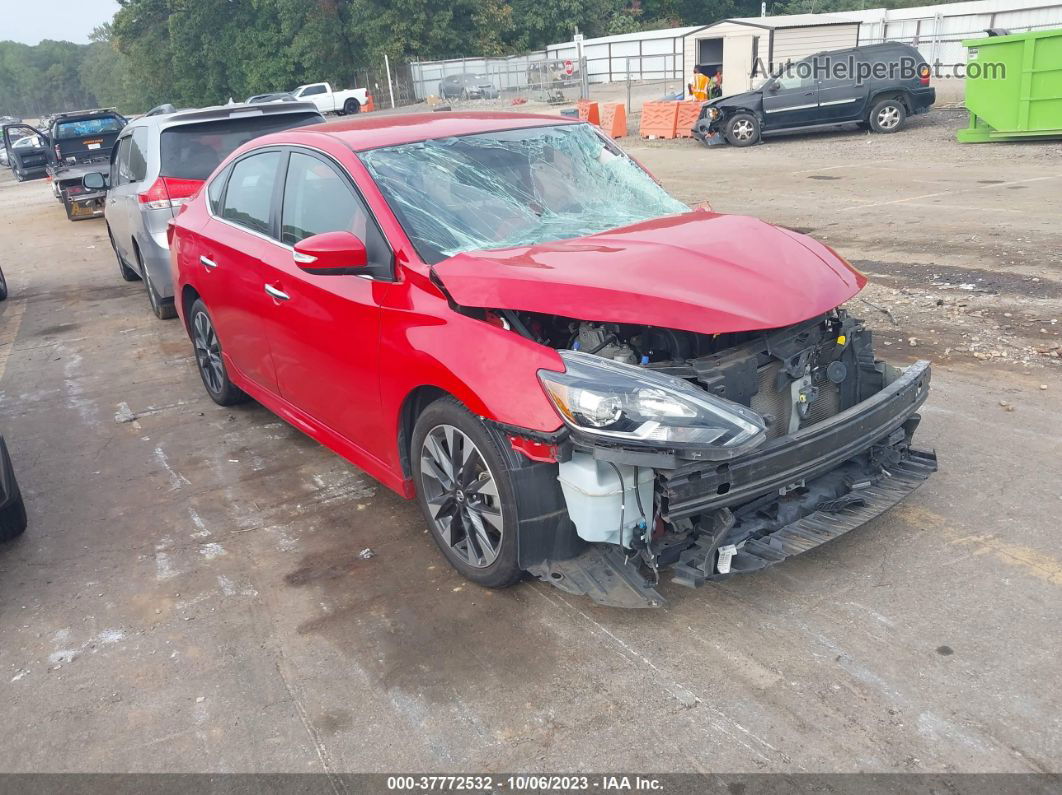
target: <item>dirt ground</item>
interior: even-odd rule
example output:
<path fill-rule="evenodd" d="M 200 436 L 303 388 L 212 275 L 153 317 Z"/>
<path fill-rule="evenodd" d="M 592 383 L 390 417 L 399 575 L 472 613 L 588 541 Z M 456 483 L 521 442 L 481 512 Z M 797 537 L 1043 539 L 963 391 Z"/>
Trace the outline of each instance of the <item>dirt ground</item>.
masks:
<path fill-rule="evenodd" d="M 887 354 L 900 362 L 932 357 L 935 380 L 918 441 L 939 451 L 940 472 L 903 504 L 855 532 L 775 568 L 689 591 L 666 584 L 667 609 L 629 612 L 604 609 L 531 580 L 503 592 L 484 591 L 458 578 L 432 544 L 416 509 L 255 404 L 224 410 L 206 398 L 180 325 L 151 317 L 142 284 L 121 282 L 102 220 L 70 224 L 42 181 L 18 184 L 0 175 L 0 249 L 12 296 L 0 306 L 0 426 L 11 449 L 31 519 L 26 536 L 0 550 L 0 771 L 781 771 L 1059 771 L 1062 767 L 1062 555 L 1058 552 L 1062 389 L 1062 172 L 1060 143 L 961 146 L 952 141 L 959 117 L 939 112 L 892 137 L 849 133 L 784 138 L 747 150 L 674 142 L 629 142 L 628 147 L 680 198 L 806 230 L 847 256 L 873 280 L 851 309 L 872 321 Z"/>

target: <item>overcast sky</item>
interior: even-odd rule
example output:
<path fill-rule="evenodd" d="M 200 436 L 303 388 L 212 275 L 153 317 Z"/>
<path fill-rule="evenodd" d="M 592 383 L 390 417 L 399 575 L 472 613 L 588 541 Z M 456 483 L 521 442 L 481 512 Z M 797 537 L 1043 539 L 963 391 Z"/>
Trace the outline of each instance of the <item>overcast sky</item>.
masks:
<path fill-rule="evenodd" d="M 34 45 L 43 39 L 66 40 L 78 43 L 87 43 L 89 34 L 98 25 L 111 20 L 118 7 L 116 0 L 36 0 L 17 2 L 13 0 L 0 0 L 4 8 L 0 15 L 0 40 L 12 40 Z"/>

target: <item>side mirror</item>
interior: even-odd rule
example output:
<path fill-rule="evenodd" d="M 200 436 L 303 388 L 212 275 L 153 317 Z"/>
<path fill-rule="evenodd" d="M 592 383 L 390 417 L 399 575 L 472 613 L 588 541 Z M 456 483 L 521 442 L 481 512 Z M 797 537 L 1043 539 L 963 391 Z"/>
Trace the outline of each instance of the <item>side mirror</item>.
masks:
<path fill-rule="evenodd" d="M 367 266 L 367 251 L 363 241 L 349 231 L 334 231 L 308 237 L 294 245 L 293 260 L 299 268 L 309 273 L 320 275 L 333 275 L 356 274 Z"/>
<path fill-rule="evenodd" d="M 769 93 L 777 93 L 779 89 L 779 83 L 775 81 L 771 81 L 764 85 L 763 90 Z"/>
<path fill-rule="evenodd" d="M 82 181 L 83 187 L 89 190 L 105 190 L 107 187 L 107 179 L 103 173 L 99 172 L 89 172 L 83 176 Z"/>

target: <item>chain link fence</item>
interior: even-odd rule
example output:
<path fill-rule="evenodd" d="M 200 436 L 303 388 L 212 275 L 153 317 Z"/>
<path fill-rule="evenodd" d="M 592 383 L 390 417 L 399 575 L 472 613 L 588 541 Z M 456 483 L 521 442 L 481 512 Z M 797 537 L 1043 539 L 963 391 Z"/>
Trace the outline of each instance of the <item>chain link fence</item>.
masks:
<path fill-rule="evenodd" d="M 414 93 L 418 100 L 428 100 L 433 97 L 445 102 L 473 100 L 496 100 L 502 103 L 517 104 L 522 100 L 555 104 L 566 104 L 589 95 L 584 64 L 575 59 L 548 59 L 543 52 L 527 55 L 493 58 L 466 58 L 427 62 L 413 62 L 408 64 Z"/>

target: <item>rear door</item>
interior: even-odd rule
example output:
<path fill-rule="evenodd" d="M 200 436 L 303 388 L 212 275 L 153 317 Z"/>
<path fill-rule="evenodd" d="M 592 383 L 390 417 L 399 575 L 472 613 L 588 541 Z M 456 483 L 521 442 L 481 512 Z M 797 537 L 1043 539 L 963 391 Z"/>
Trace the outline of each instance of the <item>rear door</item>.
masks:
<path fill-rule="evenodd" d="M 228 363 L 246 378 L 275 395 L 278 391 L 276 377 L 263 321 L 271 310 L 271 297 L 262 289 L 265 279 L 263 261 L 278 244 L 272 237 L 275 227 L 275 211 L 278 176 L 283 154 L 280 149 L 254 150 L 236 161 L 232 166 L 223 195 L 205 227 L 198 236 L 198 261 L 203 270 L 197 286 L 211 314 Z"/>
<path fill-rule="evenodd" d="M 853 121 L 864 117 L 869 84 L 865 74 L 865 66 L 861 69 L 861 62 L 853 52 L 822 56 L 818 60 L 820 78 L 818 84 L 819 117 L 822 123 Z"/>
<path fill-rule="evenodd" d="M 371 450 L 370 440 L 379 437 L 380 405 L 378 382 L 378 343 L 380 310 L 375 296 L 380 284 L 371 278 L 371 273 L 390 274 L 391 250 L 346 171 L 326 156 L 307 150 L 292 149 L 287 167 L 281 212 L 281 246 L 272 246 L 266 253 L 262 282 L 258 288 L 269 301 L 267 325 L 281 396 L 357 446 L 379 456 L 380 450 Z M 351 231 L 366 244 L 370 266 L 365 276 L 308 274 L 294 264 L 292 246 L 306 237 L 332 231 Z"/>
<path fill-rule="evenodd" d="M 816 123 L 818 114 L 818 85 L 811 61 L 805 60 L 793 65 L 787 73 L 768 82 L 763 89 L 763 105 L 765 116 L 765 129 L 778 129 L 798 127 Z"/>

